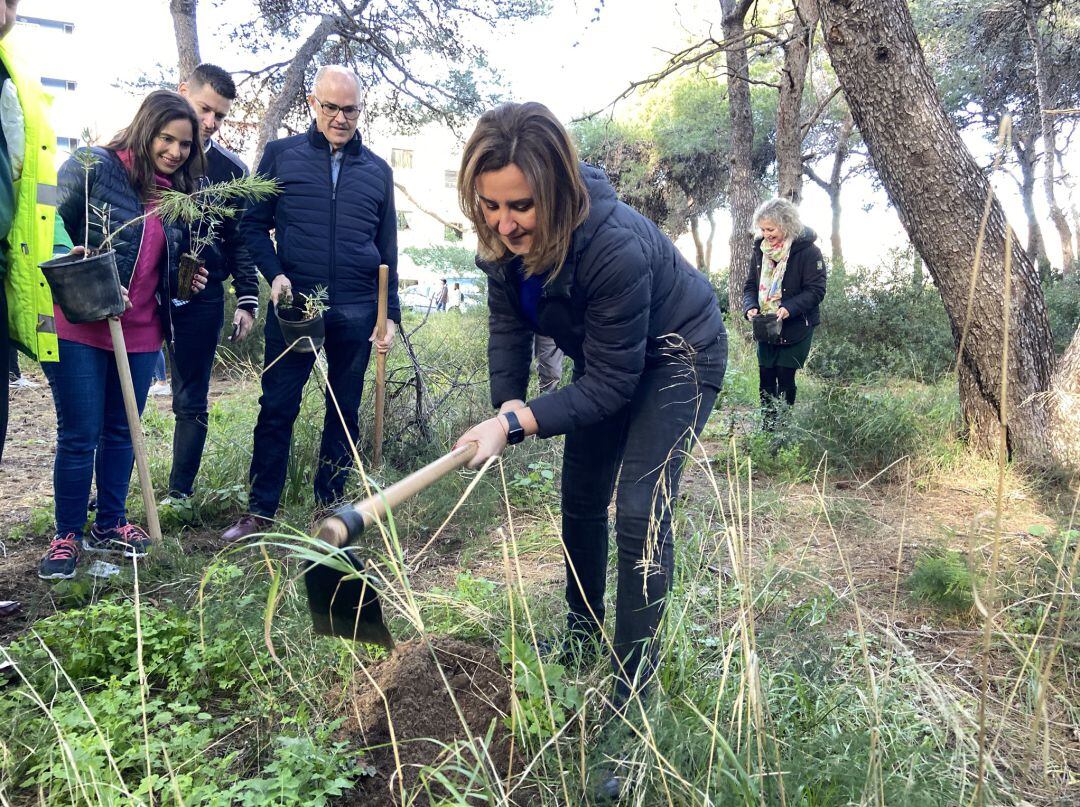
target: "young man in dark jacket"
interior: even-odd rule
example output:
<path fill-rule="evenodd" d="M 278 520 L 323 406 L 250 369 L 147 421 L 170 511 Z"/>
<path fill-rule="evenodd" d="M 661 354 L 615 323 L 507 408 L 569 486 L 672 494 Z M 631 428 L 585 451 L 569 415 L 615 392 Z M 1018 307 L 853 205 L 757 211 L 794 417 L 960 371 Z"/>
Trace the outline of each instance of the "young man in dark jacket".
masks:
<path fill-rule="evenodd" d="M 170 497 L 185 498 L 193 493 L 194 481 L 200 466 L 208 429 L 208 396 L 210 377 L 224 317 L 225 284 L 231 278 L 238 302 L 233 317 L 233 339 L 242 341 L 250 332 L 258 312 L 258 276 L 239 235 L 237 219 L 223 219 L 214 242 L 200 253 L 209 274 L 206 291 L 189 301 L 172 300 L 174 339 L 171 352 L 173 400 L 173 409 L 176 421 L 173 439 L 173 460 L 169 482 Z M 200 137 L 206 161 L 205 183 L 223 182 L 248 174 L 247 168 L 235 154 L 213 140 L 237 95 L 235 85 L 229 73 L 213 64 L 199 64 L 188 79 L 179 85 L 178 92 L 192 105 L 200 124 Z"/>
<path fill-rule="evenodd" d="M 358 415 L 364 377 L 373 342 L 382 354 L 389 350 L 401 319 L 397 291 L 397 224 L 392 173 L 388 164 L 365 147 L 356 129 L 361 109 L 359 77 L 345 67 L 331 66 L 319 69 L 309 102 L 315 121 L 307 133 L 268 143 L 257 172 L 277 180 L 282 191 L 274 197 L 249 207 L 239 227 L 256 265 L 271 284 L 272 303 L 294 291 L 308 293 L 321 286 L 328 292 L 329 310 L 324 314 L 329 385 L 318 467 L 314 479 L 315 498 L 322 506 L 341 500 L 359 430 Z M 250 473 L 249 512 L 223 535 L 232 541 L 265 529 L 277 510 L 285 481 L 293 425 L 300 409 L 302 392 L 315 361 L 315 354 L 289 350 L 273 313 L 266 318 L 265 368 Z M 384 339 L 375 341 L 379 264 L 389 266 L 388 328 Z"/>

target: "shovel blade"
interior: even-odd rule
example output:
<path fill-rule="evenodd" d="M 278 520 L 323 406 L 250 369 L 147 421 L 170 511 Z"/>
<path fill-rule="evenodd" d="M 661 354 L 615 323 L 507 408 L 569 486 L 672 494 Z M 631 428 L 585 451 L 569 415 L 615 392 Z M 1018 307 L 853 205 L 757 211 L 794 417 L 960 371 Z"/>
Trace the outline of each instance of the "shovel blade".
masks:
<path fill-rule="evenodd" d="M 336 636 L 360 642 L 380 645 L 389 651 L 394 649 L 394 641 L 384 622 L 379 598 L 364 572 L 365 562 L 350 552 L 345 553 L 353 567 L 362 574 L 349 579 L 340 571 L 322 564 L 310 563 L 303 574 L 315 633 Z"/>

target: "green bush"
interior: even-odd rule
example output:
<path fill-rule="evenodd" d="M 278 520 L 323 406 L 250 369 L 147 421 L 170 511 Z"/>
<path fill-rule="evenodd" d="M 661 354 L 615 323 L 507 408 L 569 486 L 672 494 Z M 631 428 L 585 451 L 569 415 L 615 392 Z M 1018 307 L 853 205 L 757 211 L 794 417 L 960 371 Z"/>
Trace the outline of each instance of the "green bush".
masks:
<path fill-rule="evenodd" d="M 813 460 L 828 452 L 831 466 L 839 465 L 852 472 L 880 470 L 907 455 L 920 462 L 935 461 L 954 448 L 959 421 L 959 407 L 955 385 L 946 379 L 933 386 L 914 384 L 879 384 L 869 388 L 835 385 L 819 385 L 814 395 L 802 400 L 791 410 L 789 432 L 798 441 L 804 456 Z"/>
<path fill-rule="evenodd" d="M 1075 273 L 1066 277 L 1049 281 L 1044 284 L 1044 293 L 1050 325 L 1054 340 L 1055 352 L 1058 356 L 1062 355 L 1080 325 L 1080 274 Z"/>
<path fill-rule="evenodd" d="M 853 381 L 875 374 L 933 382 L 949 372 L 956 354 L 949 321 L 939 294 L 933 286 L 916 280 L 910 265 L 901 253 L 893 256 L 879 271 L 880 279 L 873 279 L 865 270 L 857 273 L 833 272 L 829 277 L 827 294 L 821 306 L 822 323 L 815 334 L 813 350 L 807 368 L 823 378 Z"/>

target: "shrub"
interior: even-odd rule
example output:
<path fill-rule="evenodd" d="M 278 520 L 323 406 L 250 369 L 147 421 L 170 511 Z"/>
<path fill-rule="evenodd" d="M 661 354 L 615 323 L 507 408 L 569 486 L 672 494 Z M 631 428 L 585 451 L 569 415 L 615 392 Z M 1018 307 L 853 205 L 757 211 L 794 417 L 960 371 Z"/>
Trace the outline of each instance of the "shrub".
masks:
<path fill-rule="evenodd" d="M 1075 273 L 1065 277 L 1049 281 L 1044 284 L 1044 293 L 1050 325 L 1054 340 L 1055 352 L 1058 356 L 1062 355 L 1080 324 L 1080 274 Z"/>
<path fill-rule="evenodd" d="M 955 357 L 955 348 L 949 321 L 939 294 L 920 279 L 916 282 L 913 272 L 901 253 L 890 256 L 891 260 L 882 267 L 880 279 L 872 279 L 866 271 L 857 273 L 835 272 L 829 277 L 828 291 L 821 307 L 821 323 L 807 368 L 821 377 L 852 381 L 877 373 L 900 378 L 933 381 L 948 373 Z"/>

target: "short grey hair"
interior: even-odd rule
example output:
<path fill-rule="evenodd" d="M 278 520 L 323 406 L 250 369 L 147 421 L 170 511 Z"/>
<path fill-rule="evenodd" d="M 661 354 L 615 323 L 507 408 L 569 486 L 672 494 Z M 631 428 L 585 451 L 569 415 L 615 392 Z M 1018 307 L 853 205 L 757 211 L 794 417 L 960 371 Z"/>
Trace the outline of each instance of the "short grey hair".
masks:
<path fill-rule="evenodd" d="M 758 230 L 761 221 L 768 220 L 778 227 L 786 239 L 795 239 L 802 233 L 803 227 L 798 209 L 795 204 L 784 198 L 777 197 L 762 203 L 754 212 L 752 221 L 754 230 Z"/>
<path fill-rule="evenodd" d="M 356 85 L 358 97 L 362 95 L 363 91 L 363 87 L 360 79 L 357 73 L 351 69 L 342 65 L 324 65 L 317 70 L 312 87 L 313 91 L 326 76 L 331 75 L 338 75 L 350 78 Z"/>

